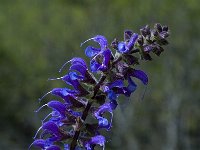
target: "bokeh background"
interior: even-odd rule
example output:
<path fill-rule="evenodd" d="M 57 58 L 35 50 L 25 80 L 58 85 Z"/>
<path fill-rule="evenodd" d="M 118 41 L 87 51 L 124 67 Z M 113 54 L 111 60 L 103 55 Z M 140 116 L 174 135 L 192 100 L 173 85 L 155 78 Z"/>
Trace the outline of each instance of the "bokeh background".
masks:
<path fill-rule="evenodd" d="M 144 69 L 149 75 L 150 81 L 144 96 L 144 92 L 145 87 L 141 85 L 138 90 L 134 93 L 130 99 L 122 97 L 121 99 L 122 105 L 115 111 L 113 127 L 106 146 L 107 150 L 200 150 L 200 53 L 200 11 L 199 0 L 121 0 L 15 0 L 0 0 L 0 150 L 25 150 L 29 146 L 36 131 L 41 124 L 41 120 L 44 115 L 48 113 L 47 109 L 36 115 L 33 111 L 39 107 L 38 98 L 54 87 L 62 86 L 60 82 L 47 82 L 48 77 L 58 77 L 62 75 L 57 72 L 64 62 L 75 56 L 84 57 L 84 47 L 80 47 L 80 43 L 89 38 L 99 34 L 105 35 L 110 43 L 114 37 L 122 38 L 124 29 L 131 29 L 138 33 L 140 28 L 147 24 L 152 25 L 157 22 L 168 25 L 171 31 L 170 43 L 161 57 L 154 57 L 154 61 L 142 63 L 140 67 Z M 43 101 L 47 102 L 48 98 Z"/>

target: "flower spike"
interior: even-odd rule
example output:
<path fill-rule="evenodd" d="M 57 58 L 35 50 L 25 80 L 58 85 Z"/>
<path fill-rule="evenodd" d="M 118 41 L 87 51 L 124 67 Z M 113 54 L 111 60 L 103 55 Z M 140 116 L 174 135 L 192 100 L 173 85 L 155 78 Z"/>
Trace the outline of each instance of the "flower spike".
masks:
<path fill-rule="evenodd" d="M 51 111 L 42 121 L 42 125 L 37 131 L 34 137 L 34 142 L 30 145 L 29 149 L 34 146 L 42 150 L 60 150 L 64 148 L 64 150 L 78 150 L 83 149 L 90 150 L 94 150 L 96 145 L 98 145 L 105 149 L 106 138 L 103 135 L 102 130 L 109 131 L 112 127 L 114 110 L 118 107 L 118 97 L 122 95 L 130 98 L 137 88 L 137 84 L 134 82 L 135 78 L 140 80 L 145 86 L 145 90 L 142 99 L 143 99 L 149 79 L 146 73 L 142 70 L 136 69 L 136 65 L 139 65 L 142 60 L 148 61 L 152 59 L 151 55 L 154 54 L 160 56 L 164 49 L 163 47 L 168 44 L 167 39 L 169 35 L 169 28 L 158 23 L 152 29 L 147 25 L 140 30 L 140 34 L 134 32 L 130 30 L 125 30 L 122 42 L 115 38 L 110 47 L 106 38 L 101 35 L 97 35 L 81 43 L 81 46 L 91 40 L 99 44 L 98 48 L 88 45 L 85 50 L 85 55 L 90 58 L 90 62 L 88 66 L 86 61 L 79 57 L 75 57 L 63 64 L 59 71 L 60 73 L 66 65 L 70 63 L 67 73 L 61 77 L 55 78 L 50 78 L 47 80 L 60 80 L 67 84 L 67 87 L 62 87 L 54 88 L 42 96 L 39 100 L 40 101 L 45 98 L 49 94 L 60 98 L 64 101 L 52 100 L 39 107 L 35 112 L 38 112 L 47 106 Z M 91 116 L 91 121 L 86 117 Z M 95 78 L 100 76 L 99 81 Z"/>

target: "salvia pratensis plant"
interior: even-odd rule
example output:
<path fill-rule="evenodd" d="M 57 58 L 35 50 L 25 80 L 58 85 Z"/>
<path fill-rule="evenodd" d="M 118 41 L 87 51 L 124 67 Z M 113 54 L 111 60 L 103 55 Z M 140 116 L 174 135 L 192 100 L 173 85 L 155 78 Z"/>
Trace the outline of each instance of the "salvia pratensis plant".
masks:
<path fill-rule="evenodd" d="M 69 65 L 69 72 L 65 75 L 59 78 L 48 80 L 62 80 L 72 88 L 55 88 L 43 96 L 40 101 L 47 95 L 50 94 L 59 97 L 64 100 L 52 100 L 39 108 L 36 112 L 39 112 L 43 107 L 48 107 L 52 110 L 43 121 L 34 138 L 34 142 L 30 145 L 29 150 L 33 146 L 45 150 L 80 150 L 78 149 L 94 150 L 95 146 L 98 145 L 105 149 L 106 138 L 101 134 L 101 130 L 110 130 L 112 126 L 113 112 L 116 108 L 118 104 L 117 99 L 119 95 L 123 95 L 127 97 L 130 97 L 132 93 L 136 90 L 137 86 L 134 80 L 139 79 L 144 85 L 148 85 L 148 77 L 144 71 L 135 69 L 135 65 L 139 65 L 139 60 L 149 61 L 152 60 L 151 54 L 153 53 L 159 56 L 164 51 L 163 46 L 168 44 L 167 38 L 169 35 L 168 27 L 157 23 L 152 29 L 147 25 L 141 29 L 139 34 L 129 30 L 124 30 L 124 39 L 122 40 L 114 39 L 110 45 L 105 37 L 101 35 L 98 35 L 91 38 L 82 43 L 81 46 L 89 41 L 93 41 L 99 44 L 99 47 L 88 46 L 85 50 L 86 56 L 90 58 L 90 62 L 89 67 L 82 58 L 76 57 L 73 58 L 64 64 L 60 70 L 60 72 L 64 69 L 66 65 Z M 106 114 L 110 113 L 110 118 L 108 119 Z M 89 114 L 91 119 L 86 120 Z"/>

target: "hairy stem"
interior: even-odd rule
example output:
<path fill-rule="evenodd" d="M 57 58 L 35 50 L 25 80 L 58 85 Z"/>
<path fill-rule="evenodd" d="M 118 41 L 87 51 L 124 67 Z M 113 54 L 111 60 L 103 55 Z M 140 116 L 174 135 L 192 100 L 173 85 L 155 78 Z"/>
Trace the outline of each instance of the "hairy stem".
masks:
<path fill-rule="evenodd" d="M 100 86 L 104 81 L 106 79 L 106 75 L 102 75 L 99 81 L 95 86 L 94 88 L 94 92 L 92 98 L 90 99 L 94 99 L 99 90 Z M 73 139 L 70 146 L 70 150 L 75 150 L 77 143 L 78 138 L 80 133 L 80 130 L 76 130 L 78 131 L 75 131 L 75 133 L 73 137 Z M 81 117 L 82 120 L 85 121 L 88 115 L 88 113 L 92 105 L 93 101 L 89 102 L 88 101 L 86 108 L 85 108 Z"/>

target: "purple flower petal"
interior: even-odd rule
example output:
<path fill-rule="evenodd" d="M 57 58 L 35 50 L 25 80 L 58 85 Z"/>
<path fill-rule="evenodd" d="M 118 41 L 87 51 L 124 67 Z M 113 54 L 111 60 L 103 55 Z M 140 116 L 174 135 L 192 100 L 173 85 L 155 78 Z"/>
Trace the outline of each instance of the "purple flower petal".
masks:
<path fill-rule="evenodd" d="M 127 91 L 127 87 L 113 87 L 112 90 L 113 90 L 115 94 L 120 95 L 118 94 L 122 94 L 128 97 L 130 96 L 130 94 L 128 90 Z"/>
<path fill-rule="evenodd" d="M 89 39 L 82 43 L 81 42 L 81 46 L 85 43 L 91 40 L 95 41 L 96 42 L 100 45 L 101 49 L 102 50 L 106 49 L 108 45 L 107 40 L 104 36 L 100 35 L 98 35 L 94 37 Z"/>
<path fill-rule="evenodd" d="M 96 145 L 96 144 L 104 147 L 103 148 L 104 150 L 106 139 L 105 141 L 105 137 L 101 135 L 97 135 L 97 136 L 92 137 L 90 140 L 85 143 L 85 146 L 86 150 L 92 150 L 91 144 L 92 145 Z"/>
<path fill-rule="evenodd" d="M 133 70 L 130 74 L 132 76 L 137 78 L 143 82 L 143 84 L 147 85 L 148 83 L 148 77 L 145 72 L 141 71 L 143 70 L 138 70 L 134 69 Z"/>
<path fill-rule="evenodd" d="M 37 139 L 30 145 L 29 150 L 31 147 L 32 146 L 37 147 L 43 149 L 45 148 L 46 141 L 42 139 Z"/>
<path fill-rule="evenodd" d="M 96 35 L 98 36 L 93 37 L 93 40 L 98 43 L 99 43 L 100 46 L 102 50 L 106 48 L 108 45 L 107 40 L 104 36 L 100 35 Z"/>
<path fill-rule="evenodd" d="M 112 90 L 108 90 L 107 93 L 108 95 L 108 99 L 112 101 L 116 100 L 117 98 L 117 97 L 116 93 Z"/>
<path fill-rule="evenodd" d="M 80 101 L 79 101 L 74 97 L 76 96 L 72 96 L 74 95 L 67 92 L 67 88 L 56 88 L 52 90 L 52 94 L 60 97 L 64 99 L 68 106 L 69 105 L 71 104 L 73 107 L 81 108 L 79 107 L 83 107 L 86 105 Z"/>
<path fill-rule="evenodd" d="M 88 46 L 85 50 L 85 52 L 86 56 L 91 57 L 92 57 L 98 54 L 101 50 L 102 49 L 95 48 L 91 46 Z"/>
<path fill-rule="evenodd" d="M 75 72 L 70 72 L 70 73 L 63 77 L 62 80 L 66 82 L 68 84 L 73 86 L 75 90 L 79 92 L 79 96 L 83 96 L 89 94 L 89 92 L 81 86 L 81 85 L 78 80 L 77 73 Z"/>
<path fill-rule="evenodd" d="M 54 88 L 51 92 L 52 95 L 58 96 L 62 98 L 68 103 L 70 103 L 68 99 L 74 96 L 72 95 L 76 93 L 74 93 L 73 94 L 69 93 L 70 91 L 70 89 L 66 88 Z"/>
<path fill-rule="evenodd" d="M 125 42 L 120 42 L 118 45 L 118 51 L 122 53 L 125 53 L 126 51 L 126 49 Z"/>
<path fill-rule="evenodd" d="M 94 72 L 101 71 L 105 71 L 109 69 L 109 67 L 111 56 L 111 52 L 108 48 L 107 50 L 103 51 L 94 57 L 90 62 L 91 71 Z"/>
<path fill-rule="evenodd" d="M 64 96 L 76 94 L 77 93 L 73 90 L 66 88 L 54 88 L 51 92 L 52 95 L 60 96 Z"/>
<path fill-rule="evenodd" d="M 124 87 L 124 81 L 120 79 L 118 80 L 116 80 L 108 85 L 110 89 L 114 87 Z"/>
<path fill-rule="evenodd" d="M 82 58 L 76 57 L 64 63 L 60 69 L 59 71 L 60 73 L 67 63 L 68 64 L 70 61 L 72 66 L 73 65 L 78 64 L 84 66 L 86 69 L 87 67 L 87 66 L 85 62 Z"/>
<path fill-rule="evenodd" d="M 56 111 L 53 111 L 45 117 L 42 121 L 42 122 L 46 122 L 44 121 L 47 120 L 49 116 L 53 116 L 50 118 L 49 119 L 48 121 L 52 121 L 56 123 L 59 127 L 63 125 L 63 124 L 62 120 L 67 116 L 63 115 L 61 117 L 61 115 L 58 111 L 54 110 Z"/>
<path fill-rule="evenodd" d="M 130 94 L 136 90 L 137 86 L 133 80 L 129 77 L 128 78 L 128 85 L 127 89 Z"/>
<path fill-rule="evenodd" d="M 104 128 L 108 130 L 110 130 L 112 122 L 112 120 L 109 124 L 109 122 L 106 118 L 102 117 L 99 117 L 98 120 L 98 128 Z"/>
<path fill-rule="evenodd" d="M 64 144 L 64 150 L 70 150 L 70 145 L 68 144 Z"/>
<path fill-rule="evenodd" d="M 98 121 L 99 127 L 100 128 L 106 128 L 108 130 L 110 129 L 112 122 L 113 115 L 112 111 L 117 107 L 117 102 L 115 100 L 105 103 L 98 108 L 94 113 L 94 115 Z M 112 115 L 111 117 L 110 124 L 107 119 L 101 116 L 106 112 L 108 112 Z"/>
<path fill-rule="evenodd" d="M 111 101 L 106 103 L 105 103 L 98 108 L 94 113 L 95 117 L 99 117 L 100 116 L 104 114 L 102 113 L 108 112 L 112 113 L 112 112 L 117 106 L 117 102 L 115 101 Z"/>
<path fill-rule="evenodd" d="M 72 111 L 74 110 L 70 109 L 68 110 L 67 110 L 70 114 L 76 117 L 81 117 L 82 116 L 82 112 Z"/>
<path fill-rule="evenodd" d="M 83 66 L 83 67 L 87 68 L 86 62 L 81 58 L 77 57 L 76 57 L 72 59 L 71 60 L 71 64 L 74 65 L 78 65 L 78 64 Z"/>
<path fill-rule="evenodd" d="M 78 80 L 77 73 L 75 72 L 70 72 L 70 73 L 66 75 L 61 79 L 64 81 L 68 84 L 74 86 L 75 87 L 79 85 L 78 82 L 77 78 Z"/>
<path fill-rule="evenodd" d="M 128 43 L 124 42 L 119 42 L 118 47 L 118 51 L 121 53 L 126 53 L 130 52 L 130 51 L 133 47 L 138 37 L 138 36 L 139 35 L 134 33 L 130 38 Z"/>
<path fill-rule="evenodd" d="M 93 58 L 90 62 L 90 67 L 92 72 L 97 72 L 99 69 L 101 65 L 102 64 L 97 63 L 97 60 L 96 62 Z"/>
<path fill-rule="evenodd" d="M 57 111 L 63 116 L 65 116 L 65 114 L 66 106 L 62 103 L 58 101 L 51 101 L 47 103 L 47 106 Z"/>
<path fill-rule="evenodd" d="M 42 126 L 42 129 L 46 130 L 55 135 L 58 137 L 62 136 L 61 135 L 60 129 L 58 127 L 53 121 L 47 121 L 49 122 L 45 122 Z"/>
<path fill-rule="evenodd" d="M 131 50 L 135 43 L 138 37 L 138 34 L 134 33 L 131 37 L 127 45 L 128 52 L 130 50 Z"/>
<path fill-rule="evenodd" d="M 75 75 L 78 80 L 80 80 L 84 79 L 87 69 L 88 68 L 85 68 L 81 65 L 79 64 L 75 64 L 77 65 L 72 65 L 69 70 L 72 71 L 70 70 L 74 70 L 80 72 L 81 75 L 77 75 L 79 74 Z"/>
<path fill-rule="evenodd" d="M 55 95 L 58 96 L 63 96 L 72 95 L 76 95 L 77 93 L 77 91 L 66 88 L 54 88 L 54 89 L 50 91 L 45 94 L 40 98 L 39 97 L 39 101 L 40 101 L 49 94 Z"/>
<path fill-rule="evenodd" d="M 124 85 L 124 81 L 120 79 L 117 79 L 119 80 L 115 80 L 114 82 L 107 84 L 109 85 L 105 87 L 104 92 L 107 92 L 108 95 L 107 95 L 110 100 L 116 100 L 118 95 L 120 94 L 124 94 L 125 96 L 130 97 L 130 95 L 134 90 L 135 88 L 136 90 L 136 85 L 130 78 L 128 81 L 129 85 L 128 83 L 128 87 L 125 87 Z"/>
<path fill-rule="evenodd" d="M 46 150 L 61 150 L 61 148 L 60 147 L 55 145 L 51 145 L 51 146 L 45 149 Z"/>
<path fill-rule="evenodd" d="M 104 71 L 108 70 L 111 57 L 111 51 L 108 49 L 102 52 L 103 58 L 103 62 L 100 70 L 103 71 Z"/>

